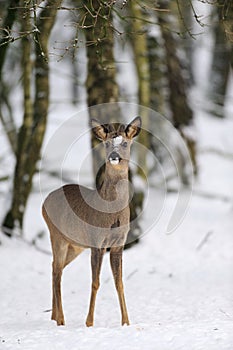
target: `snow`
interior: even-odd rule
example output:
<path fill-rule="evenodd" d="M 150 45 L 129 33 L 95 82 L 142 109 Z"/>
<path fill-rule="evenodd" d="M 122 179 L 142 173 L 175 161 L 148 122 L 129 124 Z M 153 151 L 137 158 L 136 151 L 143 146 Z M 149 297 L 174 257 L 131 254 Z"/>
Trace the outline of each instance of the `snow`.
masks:
<path fill-rule="evenodd" d="M 94 349 L 98 347 L 102 349 L 112 348 L 131 349 L 212 349 L 220 350 L 232 349 L 232 286 L 233 278 L 231 270 L 233 246 L 232 233 L 233 225 L 231 212 L 233 206 L 217 201 L 213 202 L 194 196 L 188 214 L 179 229 L 172 235 L 166 235 L 156 227 L 142 239 L 140 243 L 124 253 L 124 273 L 125 289 L 131 324 L 130 326 L 120 327 L 120 315 L 117 298 L 110 272 L 108 253 L 105 257 L 101 277 L 101 287 L 97 298 L 95 326 L 87 329 L 84 324 L 87 313 L 90 291 L 90 275 L 89 252 L 85 251 L 80 257 L 66 268 L 63 277 L 63 303 L 66 320 L 66 327 L 58 327 L 50 320 L 51 294 L 51 256 L 45 254 L 17 239 L 12 240 L 2 237 L 1 256 L 1 297 L 0 348 L 5 349 Z M 207 232 L 212 232 L 205 244 L 201 244 Z M 173 198 L 169 198 L 167 205 L 168 212 Z M 162 220 L 166 221 L 166 214 Z"/>
<path fill-rule="evenodd" d="M 125 290 L 131 325 L 120 327 L 120 312 L 109 265 L 109 257 L 107 252 L 104 261 L 101 276 L 101 287 L 98 293 L 94 327 L 86 328 L 85 323 L 88 307 L 91 283 L 90 258 L 88 249 L 65 269 L 63 276 L 63 304 L 66 321 L 66 327 L 57 327 L 54 321 L 50 321 L 51 297 L 51 255 L 45 253 L 17 238 L 11 239 L 1 235 L 2 244 L 0 248 L 1 284 L 0 294 L 1 298 L 0 349 L 84 349 L 107 348 L 118 349 L 166 349 L 223 350 L 232 349 L 233 296 L 232 291 L 233 282 L 232 265 L 233 248 L 232 189 L 232 160 L 222 158 L 215 154 L 200 153 L 199 162 L 201 169 L 199 180 L 195 185 L 192 199 L 184 220 L 173 234 L 165 235 L 165 229 L 176 198 L 175 194 L 167 195 L 163 212 L 159 220 L 141 240 L 139 244 L 124 252 L 124 276 Z M 220 143 L 224 136 L 225 143 L 232 142 L 229 131 L 230 121 L 216 120 L 203 115 L 196 120 L 200 147 Z M 42 199 L 40 193 L 35 193 L 31 198 L 26 214 L 25 233 L 25 240 L 30 241 L 38 231 L 46 230 L 39 213 Z M 147 227 L 146 221 L 153 219 L 155 198 L 160 197 L 160 191 L 150 188 L 148 210 L 144 214 L 142 224 Z M 229 201 L 205 198 L 194 193 L 196 188 L 213 193 L 222 193 L 229 196 Z M 37 244 L 47 252 L 51 251 L 47 233 L 44 239 L 37 239 Z M 82 123 L 84 130 L 86 125 Z"/>
<path fill-rule="evenodd" d="M 209 58 L 205 50 L 206 38 L 201 47 L 201 54 L 195 56 L 196 68 L 199 72 L 198 86 L 203 83 L 202 89 L 193 92 L 193 106 L 195 106 L 195 133 L 198 143 L 198 157 L 199 175 L 194 184 L 193 192 L 186 215 L 173 234 L 166 234 L 166 230 L 177 200 L 177 195 L 171 192 L 166 195 L 154 187 L 149 187 L 146 207 L 141 222 L 145 235 L 141 238 L 140 243 L 124 251 L 124 285 L 131 326 L 120 326 L 120 311 L 109 264 L 109 253 L 105 255 L 101 276 L 101 286 L 97 297 L 94 327 L 87 328 L 85 324 L 89 303 L 91 285 L 90 252 L 86 250 L 64 270 L 62 287 L 63 293 L 63 304 L 66 326 L 57 327 L 51 319 L 51 268 L 52 258 L 48 233 L 40 213 L 42 201 L 48 192 L 66 182 L 66 174 L 84 185 L 91 185 L 90 139 L 87 132 L 88 126 L 83 99 L 78 107 L 70 104 L 70 92 L 66 77 L 70 73 L 65 65 L 55 62 L 51 71 L 52 87 L 52 103 L 50 107 L 49 124 L 43 149 L 41 168 L 49 171 L 56 170 L 61 174 L 58 179 L 45 174 L 35 177 L 33 194 L 30 198 L 25 215 L 24 240 L 16 237 L 12 239 L 0 234 L 0 274 L 1 278 L 0 293 L 1 316 L 0 321 L 0 349 L 47 350 L 90 350 L 94 349 L 159 350 L 233 350 L 233 275 L 232 270 L 233 248 L 233 160 L 229 157 L 221 156 L 210 149 L 229 153 L 233 148 L 233 120 L 230 112 L 227 119 L 216 119 L 204 111 L 203 100 L 205 85 L 201 76 L 206 75 Z M 0 199 L 1 209 L 0 218 L 2 218 L 9 203 L 11 183 L 0 182 Z M 12 168 L 12 158 L 7 156 L 1 162 L 0 176 L 8 174 L 5 169 Z M 7 153 L 7 142 L 1 130 L 0 139 L 2 154 Z M 124 81 L 134 90 L 135 84 L 123 70 Z M 232 99 L 228 99 L 228 109 L 233 110 Z M 137 179 L 138 186 L 142 188 L 144 184 Z M 34 240 L 37 246 L 29 244 Z M 130 114 L 129 121 L 135 116 Z M 196 50 L 201 39 L 197 41 Z M 18 107 L 17 115 L 21 114 Z M 82 146 L 80 153 L 80 139 Z"/>

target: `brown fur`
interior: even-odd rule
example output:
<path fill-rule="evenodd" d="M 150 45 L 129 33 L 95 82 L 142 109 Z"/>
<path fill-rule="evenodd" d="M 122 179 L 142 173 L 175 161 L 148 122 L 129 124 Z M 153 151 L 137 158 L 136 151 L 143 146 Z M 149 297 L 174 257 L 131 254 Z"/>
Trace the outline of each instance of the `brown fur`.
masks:
<path fill-rule="evenodd" d="M 97 137 L 101 139 L 104 143 L 109 142 L 106 146 L 106 169 L 103 183 L 100 189 L 96 190 L 92 190 L 79 185 L 67 185 L 49 194 L 44 203 L 42 209 L 43 216 L 47 224 L 50 234 L 53 256 L 53 284 L 52 319 L 56 321 L 59 326 L 65 324 L 62 306 L 61 295 L 61 279 L 63 269 L 86 248 L 91 248 L 92 288 L 89 311 L 86 321 L 86 326 L 92 326 L 94 321 L 94 312 L 96 296 L 99 286 L 99 278 L 103 256 L 107 248 L 110 248 L 110 262 L 121 309 L 122 319 L 122 324 L 129 324 L 129 322 L 125 300 L 122 279 L 122 251 L 128 234 L 130 217 L 129 206 L 128 167 L 131 139 L 138 134 L 140 130 L 141 121 L 138 116 L 127 127 L 120 125 L 117 130 L 111 125 L 101 125 L 95 120 L 92 121 L 93 130 Z M 116 148 L 120 158 L 119 164 L 112 165 L 109 159 L 112 153 L 116 152 Z M 122 134 L 123 140 L 121 145 L 115 145 L 112 136 L 114 133 L 114 137 Z M 127 148 L 123 146 L 123 142 L 127 142 Z"/>

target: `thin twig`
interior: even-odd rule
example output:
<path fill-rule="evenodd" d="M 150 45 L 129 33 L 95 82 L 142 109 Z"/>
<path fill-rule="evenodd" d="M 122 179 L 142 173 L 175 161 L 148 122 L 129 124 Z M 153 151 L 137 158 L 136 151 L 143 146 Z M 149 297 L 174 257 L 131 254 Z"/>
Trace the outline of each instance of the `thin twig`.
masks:
<path fill-rule="evenodd" d="M 210 153 L 215 154 L 219 156 L 221 156 L 228 159 L 233 160 L 233 153 L 224 151 L 219 149 L 208 147 L 210 148 L 206 148 L 199 151 L 201 153 Z"/>
<path fill-rule="evenodd" d="M 169 13 L 171 12 L 170 9 L 161 8 L 159 7 L 155 7 L 149 6 L 144 3 L 143 3 L 140 1 L 136 1 L 139 6 L 143 9 L 146 9 L 151 10 L 156 12 L 160 12 Z"/>
<path fill-rule="evenodd" d="M 189 1 L 193 14 L 194 17 L 197 23 L 202 27 L 206 26 L 204 25 L 206 24 L 202 23 L 200 19 L 198 19 L 202 16 L 198 15 L 197 14 L 194 7 L 192 3 L 192 1 Z"/>
<path fill-rule="evenodd" d="M 9 35 L 3 38 L 7 40 L 5 41 L 4 42 L 0 44 L 0 48 L 1 47 L 5 45 L 8 45 L 9 43 L 17 41 L 32 34 L 38 33 L 38 29 L 36 28 L 29 32 L 22 33 L 22 34 L 16 37 L 14 37 L 9 34 Z"/>
<path fill-rule="evenodd" d="M 126 278 L 126 280 L 129 280 L 134 274 L 138 272 L 138 269 L 136 269 L 132 271 Z"/>
<path fill-rule="evenodd" d="M 198 251 L 200 251 L 202 248 L 208 241 L 210 237 L 214 232 L 212 231 L 210 231 L 206 233 L 204 237 L 197 246 L 196 249 Z"/>
<path fill-rule="evenodd" d="M 193 189 L 192 192 L 193 197 L 194 195 L 205 198 L 209 199 L 220 200 L 224 202 L 232 202 L 233 200 L 233 198 L 229 196 L 227 196 L 223 194 L 214 193 L 206 192 L 199 190 Z M 167 193 L 178 193 L 180 192 L 179 188 L 171 187 L 169 187 L 166 189 Z M 158 186 L 154 185 L 150 186 L 153 187 L 159 188 Z M 185 188 L 185 186 L 182 187 Z"/>
<path fill-rule="evenodd" d="M 232 319 L 232 316 L 225 311 L 223 309 L 219 308 L 219 311 L 229 318 Z"/>
<path fill-rule="evenodd" d="M 184 16 L 183 16 L 179 0 L 176 0 L 178 11 L 179 15 L 184 27 L 186 33 L 188 33 L 188 34 L 192 39 L 196 39 L 195 36 L 195 34 L 191 33 L 191 32 L 186 23 Z"/>
<path fill-rule="evenodd" d="M 220 200 L 226 202 L 232 202 L 233 198 L 229 196 L 223 195 L 225 194 L 210 193 L 198 190 L 193 190 L 193 194 L 195 195 L 209 199 L 213 199 Z"/>
<path fill-rule="evenodd" d="M 16 233 L 16 231 L 15 229 L 13 230 L 6 227 L 3 227 L 2 230 L 10 236 L 19 240 L 25 244 L 31 247 L 33 247 L 38 251 L 44 254 L 51 256 L 51 252 L 42 248 L 39 247 L 36 243 L 36 239 L 34 239 L 31 241 L 29 241 L 22 237 L 22 233 L 21 232 Z"/>

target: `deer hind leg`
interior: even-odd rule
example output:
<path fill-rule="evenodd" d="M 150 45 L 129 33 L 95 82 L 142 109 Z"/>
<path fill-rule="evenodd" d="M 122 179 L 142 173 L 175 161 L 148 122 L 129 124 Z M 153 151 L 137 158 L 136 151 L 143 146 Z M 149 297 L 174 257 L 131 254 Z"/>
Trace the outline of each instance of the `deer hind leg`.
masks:
<path fill-rule="evenodd" d="M 89 311 L 86 321 L 86 324 L 88 327 L 93 326 L 94 318 L 94 312 L 96 297 L 97 292 L 100 284 L 99 279 L 100 272 L 103 259 L 103 256 L 105 252 L 104 248 L 101 249 L 93 248 L 91 250 L 91 257 L 92 277 L 92 289 L 90 302 Z"/>
<path fill-rule="evenodd" d="M 129 325 L 129 321 L 128 316 L 125 299 L 124 295 L 124 291 L 122 279 L 122 254 L 123 248 L 121 247 L 112 247 L 110 251 L 110 259 L 111 267 L 115 283 L 116 288 L 118 295 L 121 310 L 122 320 L 122 325 L 126 324 Z"/>
<path fill-rule="evenodd" d="M 84 249 L 78 246 L 74 246 L 70 244 L 60 237 L 59 240 L 59 244 L 56 244 L 56 247 L 53 251 L 54 260 L 53 261 L 53 299 L 52 316 L 51 318 L 57 322 L 57 325 L 65 325 L 63 310 L 62 306 L 61 289 L 61 281 L 62 273 L 63 269 L 81 253 Z"/>
<path fill-rule="evenodd" d="M 55 229 L 50 230 L 51 235 L 51 239 L 53 255 L 52 272 L 52 316 L 51 318 L 57 322 L 57 325 L 65 325 L 63 310 L 62 306 L 61 289 L 61 281 L 63 269 L 65 267 L 66 259 L 68 251 L 69 243 L 64 239 L 63 239 L 61 235 L 57 233 Z"/>

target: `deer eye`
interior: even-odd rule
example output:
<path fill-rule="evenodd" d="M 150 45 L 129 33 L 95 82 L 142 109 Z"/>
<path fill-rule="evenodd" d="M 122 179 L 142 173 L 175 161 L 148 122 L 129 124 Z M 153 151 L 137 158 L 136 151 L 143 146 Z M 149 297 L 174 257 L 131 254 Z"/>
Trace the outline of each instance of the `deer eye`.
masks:
<path fill-rule="evenodd" d="M 126 141 L 121 145 L 125 148 L 127 148 L 128 144 Z"/>

